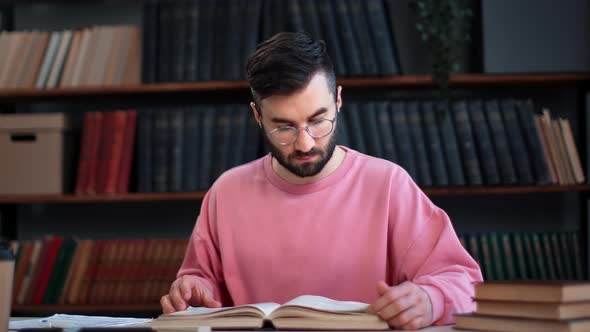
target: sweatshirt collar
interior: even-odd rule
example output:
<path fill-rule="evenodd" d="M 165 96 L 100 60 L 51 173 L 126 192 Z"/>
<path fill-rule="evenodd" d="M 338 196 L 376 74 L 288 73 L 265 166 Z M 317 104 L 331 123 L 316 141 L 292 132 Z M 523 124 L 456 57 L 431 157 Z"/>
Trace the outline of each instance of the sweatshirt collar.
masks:
<path fill-rule="evenodd" d="M 267 178 L 274 186 L 283 191 L 293 194 L 307 194 L 319 191 L 336 183 L 344 177 L 352 166 L 354 161 L 359 156 L 357 152 L 346 147 L 340 146 L 342 148 L 347 152 L 342 162 L 335 171 L 325 177 L 313 182 L 304 184 L 293 184 L 286 181 L 276 174 L 272 167 L 272 157 L 270 153 L 263 158 L 263 165 L 265 174 Z"/>

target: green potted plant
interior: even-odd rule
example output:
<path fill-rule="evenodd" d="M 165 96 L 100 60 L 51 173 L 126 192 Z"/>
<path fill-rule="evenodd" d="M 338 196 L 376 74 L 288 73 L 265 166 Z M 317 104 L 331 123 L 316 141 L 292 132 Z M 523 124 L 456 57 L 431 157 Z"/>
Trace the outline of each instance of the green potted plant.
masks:
<path fill-rule="evenodd" d="M 451 73 L 460 71 L 462 57 L 465 44 L 471 40 L 470 31 L 473 13 L 464 0 L 413 0 L 413 6 L 417 14 L 416 30 L 417 29 L 423 42 L 427 43 L 431 53 L 432 59 L 432 77 L 433 81 L 438 87 L 438 95 L 439 99 L 446 100 L 450 100 L 449 79 Z"/>

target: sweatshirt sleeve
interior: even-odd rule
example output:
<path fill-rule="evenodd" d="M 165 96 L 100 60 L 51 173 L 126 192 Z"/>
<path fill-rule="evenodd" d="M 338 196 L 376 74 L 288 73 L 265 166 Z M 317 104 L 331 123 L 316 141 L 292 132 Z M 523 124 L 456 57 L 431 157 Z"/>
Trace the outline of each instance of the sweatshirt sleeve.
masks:
<path fill-rule="evenodd" d="M 447 214 L 431 202 L 406 174 L 407 178 L 399 182 L 394 195 L 392 190 L 390 221 L 391 256 L 393 260 L 389 265 L 393 267 L 392 284 L 398 284 L 404 281 L 410 281 L 418 285 L 428 293 L 432 304 L 433 325 L 454 324 L 453 314 L 474 311 L 475 305 L 472 299 L 474 292 L 473 283 L 482 281 L 481 271 L 477 264 L 462 246 L 454 230 Z"/>
<path fill-rule="evenodd" d="M 223 305 L 231 305 L 228 296 L 226 294 L 218 243 L 218 239 L 215 224 L 216 219 L 215 198 L 214 190 L 210 190 L 203 200 L 201 210 L 190 238 L 183 262 L 177 274 L 177 278 L 187 275 L 194 275 L 200 278 L 203 284 L 210 289 L 216 300 L 221 301 Z"/>

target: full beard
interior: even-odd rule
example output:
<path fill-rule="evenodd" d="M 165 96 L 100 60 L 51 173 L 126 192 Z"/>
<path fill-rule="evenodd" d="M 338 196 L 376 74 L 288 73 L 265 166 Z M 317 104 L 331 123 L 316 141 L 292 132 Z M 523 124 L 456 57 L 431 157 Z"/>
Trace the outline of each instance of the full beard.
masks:
<path fill-rule="evenodd" d="M 315 147 L 306 152 L 296 151 L 286 156 L 277 148 L 266 134 L 262 133 L 265 142 L 269 148 L 272 156 L 285 168 L 298 177 L 309 177 L 314 176 L 321 172 L 333 155 L 336 145 L 336 136 L 334 131 L 331 136 L 329 141 L 325 149 Z M 317 156 L 319 160 L 314 162 L 296 163 L 295 158 L 308 157 L 309 156 Z"/>

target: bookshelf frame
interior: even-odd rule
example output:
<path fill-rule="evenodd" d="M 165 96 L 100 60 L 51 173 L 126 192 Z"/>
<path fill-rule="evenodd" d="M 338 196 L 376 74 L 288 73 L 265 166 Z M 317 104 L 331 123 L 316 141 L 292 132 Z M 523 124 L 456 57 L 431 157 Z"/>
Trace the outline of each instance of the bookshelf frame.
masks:
<path fill-rule="evenodd" d="M 61 194 L 0 195 L 0 204 L 49 204 L 72 203 L 99 203 L 122 202 L 142 202 L 165 201 L 189 201 L 200 200 L 204 198 L 206 193 L 204 190 L 199 192 L 143 193 L 111 194 L 89 195 Z M 422 190 L 429 196 L 470 195 L 497 195 L 514 194 L 537 193 L 581 192 L 590 192 L 590 185 L 574 185 L 564 186 L 553 185 L 549 186 L 513 186 L 479 187 L 431 188 L 423 188 Z"/>
<path fill-rule="evenodd" d="M 111 87 L 99 86 L 87 86 L 75 88 L 40 89 L 10 88 L 0 89 L 0 103 L 51 101 L 67 101 L 73 98 L 109 98 L 116 97 L 135 98 L 147 96 L 174 95 L 192 95 L 199 94 L 248 92 L 248 83 L 244 81 L 206 81 L 208 82 L 166 83 L 116 86 Z M 450 81 L 450 87 L 486 88 L 495 87 L 528 86 L 545 86 L 568 83 L 573 84 L 590 83 L 590 73 L 555 73 L 553 74 L 464 74 L 452 75 Z M 421 75 L 402 75 L 398 76 L 362 78 L 339 78 L 337 83 L 348 89 L 363 90 L 374 88 L 385 89 L 421 89 L 436 88 L 431 76 Z"/>

